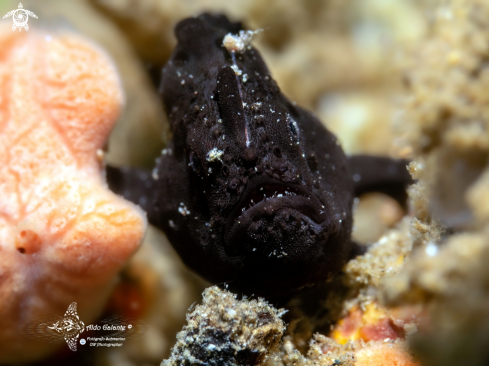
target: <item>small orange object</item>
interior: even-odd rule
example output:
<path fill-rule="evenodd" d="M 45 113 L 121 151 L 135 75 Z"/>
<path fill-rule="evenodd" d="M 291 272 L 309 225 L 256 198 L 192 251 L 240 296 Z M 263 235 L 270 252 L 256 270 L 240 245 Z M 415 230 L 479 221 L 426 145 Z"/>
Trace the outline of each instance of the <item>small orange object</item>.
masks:
<path fill-rule="evenodd" d="M 76 302 L 80 319 L 87 325 L 99 315 L 113 285 L 114 276 L 140 245 L 146 226 L 145 215 L 138 207 L 115 195 L 107 189 L 98 152 L 103 147 L 119 115 L 123 99 L 122 89 L 114 66 L 98 48 L 76 35 L 50 35 L 33 32 L 13 32 L 7 27 L 0 30 L 0 312 L 0 363 L 29 361 L 42 358 L 64 344 L 55 345 L 26 337 L 23 333 L 25 326 L 50 315 L 63 315 L 70 304 Z"/>
<path fill-rule="evenodd" d="M 361 339 L 365 342 L 383 340 L 388 339 L 392 340 L 405 338 L 405 332 L 402 325 L 396 325 L 387 309 L 382 308 L 375 303 L 369 303 L 364 311 L 356 306 L 351 309 L 345 318 L 341 319 L 338 324 L 334 329 L 331 336 L 337 342 L 341 344 L 345 344 L 349 341 L 356 341 Z M 401 319 L 398 319 L 398 323 L 403 323 Z"/>
<path fill-rule="evenodd" d="M 374 302 L 366 305 L 364 310 L 357 306 L 353 307 L 344 318 L 340 320 L 333 330 L 330 336 L 336 342 L 343 345 L 350 342 L 358 347 L 355 353 L 356 362 L 354 366 L 420 366 L 420 364 L 409 352 L 407 347 L 405 325 L 413 322 L 419 318 L 419 311 L 414 308 L 407 307 L 399 309 L 388 309 L 381 306 Z"/>

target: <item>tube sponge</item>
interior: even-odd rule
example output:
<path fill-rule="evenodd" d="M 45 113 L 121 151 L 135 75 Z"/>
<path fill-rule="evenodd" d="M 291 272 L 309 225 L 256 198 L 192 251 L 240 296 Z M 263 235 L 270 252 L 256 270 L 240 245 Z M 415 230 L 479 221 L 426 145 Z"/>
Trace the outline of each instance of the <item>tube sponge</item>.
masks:
<path fill-rule="evenodd" d="M 136 206 L 108 191 L 103 174 L 102 149 L 119 115 L 123 101 L 123 94 L 115 68 L 103 53 L 90 43 L 72 34 L 54 36 L 32 31 L 19 33 L 3 29 L 0 36 L 0 300 L 0 363 L 29 361 L 41 358 L 53 351 L 57 346 L 26 337 L 23 330 L 29 324 L 49 315 L 63 315 L 71 302 L 77 302 L 79 318 L 88 324 L 98 316 L 108 296 L 116 274 L 140 244 L 147 224 L 144 213 Z"/>

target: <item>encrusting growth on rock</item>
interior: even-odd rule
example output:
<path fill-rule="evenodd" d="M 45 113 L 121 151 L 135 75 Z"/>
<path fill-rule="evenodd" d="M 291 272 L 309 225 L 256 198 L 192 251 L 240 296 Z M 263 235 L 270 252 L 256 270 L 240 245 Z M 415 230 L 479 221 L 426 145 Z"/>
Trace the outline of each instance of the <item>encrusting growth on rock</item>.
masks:
<path fill-rule="evenodd" d="M 217 365 L 235 366 L 252 365 L 275 366 L 391 366 L 420 366 L 408 352 L 407 345 L 402 336 L 387 338 L 385 317 L 389 314 L 371 310 L 359 323 L 348 319 L 349 325 L 345 324 L 333 332 L 333 339 L 317 333 L 309 343 L 309 349 L 305 357 L 296 348 L 290 335 L 282 338 L 286 326 L 280 318 L 284 310 L 278 310 L 261 299 L 255 300 L 236 300 L 237 295 L 214 286 L 206 289 L 203 295 L 203 302 L 187 315 L 187 324 L 177 336 L 177 342 L 173 348 L 170 358 L 162 362 L 160 366 Z M 346 341 L 349 332 L 357 332 L 365 330 L 362 340 L 351 337 Z M 370 320 L 374 324 L 367 324 Z"/>
<path fill-rule="evenodd" d="M 28 324 L 42 321 L 46 316 L 63 315 L 70 304 L 77 301 L 79 318 L 88 323 L 98 316 L 110 292 L 115 274 L 139 246 L 146 226 L 145 214 L 134 205 L 108 191 L 102 173 L 101 150 L 119 114 L 123 99 L 119 79 L 111 62 L 94 46 L 74 35 L 49 35 L 32 31 L 27 33 L 11 32 L 4 29 L 0 34 L 0 182 L 0 305 L 0 363 L 23 362 L 42 358 L 59 346 L 26 337 L 23 331 Z"/>
<path fill-rule="evenodd" d="M 262 299 L 254 300 L 237 300 L 236 295 L 215 286 L 205 290 L 203 294 L 203 302 L 187 315 L 187 324 L 177 336 L 177 342 L 172 351 L 171 357 L 160 364 L 164 366 L 191 365 L 225 365 L 229 366 L 250 365 L 259 365 L 275 350 L 285 329 L 285 324 L 281 319 L 282 311 L 274 308 Z"/>

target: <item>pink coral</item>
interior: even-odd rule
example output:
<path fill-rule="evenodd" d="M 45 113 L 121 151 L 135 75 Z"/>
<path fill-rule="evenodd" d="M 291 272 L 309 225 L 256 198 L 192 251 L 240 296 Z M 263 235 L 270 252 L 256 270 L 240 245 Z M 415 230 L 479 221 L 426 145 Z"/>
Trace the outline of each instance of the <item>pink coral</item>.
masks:
<path fill-rule="evenodd" d="M 119 80 L 112 63 L 93 45 L 73 35 L 50 36 L 32 31 L 19 33 L 3 29 L 0 33 L 0 304 L 0 363 L 38 359 L 53 351 L 53 345 L 27 338 L 22 334 L 26 325 L 49 315 L 63 315 L 71 302 L 77 302 L 79 316 L 88 325 L 98 315 L 112 287 L 114 276 L 141 243 L 147 222 L 142 211 L 109 191 L 106 186 L 102 173 L 101 150 L 120 112 L 123 98 Z"/>

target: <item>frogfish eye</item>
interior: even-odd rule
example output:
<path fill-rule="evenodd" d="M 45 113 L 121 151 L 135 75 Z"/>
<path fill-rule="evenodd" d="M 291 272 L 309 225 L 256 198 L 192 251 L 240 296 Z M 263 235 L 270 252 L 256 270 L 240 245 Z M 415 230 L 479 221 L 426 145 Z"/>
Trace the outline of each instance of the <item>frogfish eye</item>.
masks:
<path fill-rule="evenodd" d="M 296 121 L 293 119 L 288 115 L 287 118 L 289 123 L 289 127 L 292 137 L 295 142 L 298 142 L 299 140 L 299 129 Z"/>

